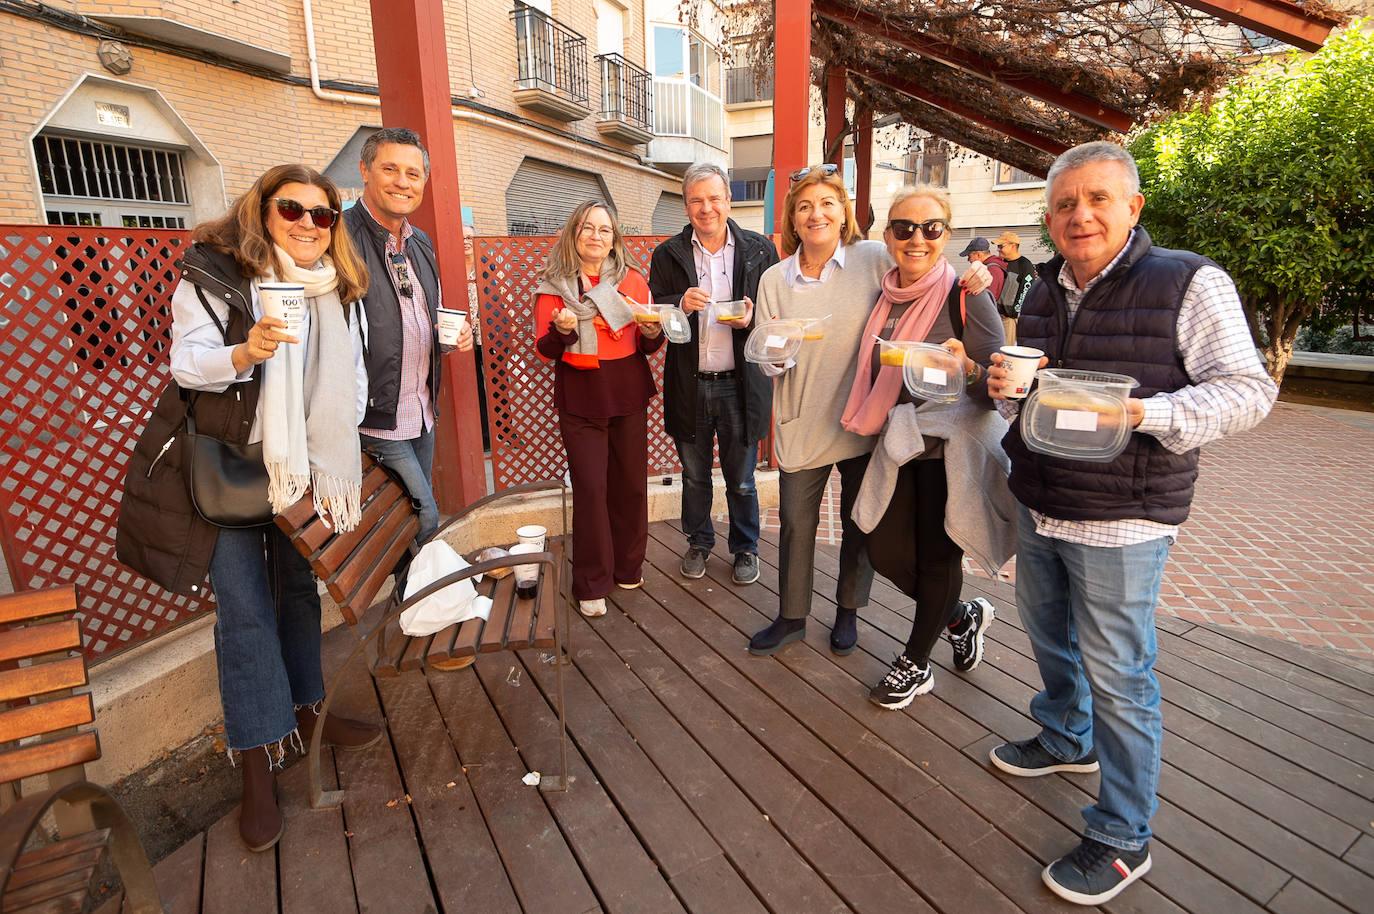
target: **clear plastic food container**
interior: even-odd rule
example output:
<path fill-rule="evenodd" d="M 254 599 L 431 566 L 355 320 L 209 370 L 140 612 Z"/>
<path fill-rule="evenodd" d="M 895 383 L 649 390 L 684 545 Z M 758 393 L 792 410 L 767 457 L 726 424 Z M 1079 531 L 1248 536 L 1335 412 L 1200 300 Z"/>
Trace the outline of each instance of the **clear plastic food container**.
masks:
<path fill-rule="evenodd" d="M 691 340 L 691 328 L 686 315 L 680 308 L 669 305 L 658 306 L 658 314 L 664 333 L 670 342 L 677 343 L 683 343 Z"/>
<path fill-rule="evenodd" d="M 758 324 L 746 340 L 744 353 L 746 360 L 757 363 L 781 363 L 795 357 L 800 349 L 805 330 L 802 322 L 795 320 L 773 320 Z"/>
<path fill-rule="evenodd" d="M 1021 408 L 1021 432 L 1027 447 L 1036 452 L 1072 459 L 1091 461 L 1111 461 L 1123 451 L 1130 435 L 1125 400 L 1139 383 L 1135 378 L 1118 374 L 1068 369 L 1042 369 L 1037 373 L 1038 385 Z"/>
<path fill-rule="evenodd" d="M 712 307 L 714 318 L 717 322 L 733 320 L 744 317 L 747 312 L 747 302 L 741 299 L 737 300 L 712 302 Z"/>
<path fill-rule="evenodd" d="M 962 359 L 942 346 L 926 343 L 916 343 L 906 347 L 903 374 L 905 386 L 914 397 L 941 402 L 953 402 L 961 396 L 965 387 L 965 373 Z"/>

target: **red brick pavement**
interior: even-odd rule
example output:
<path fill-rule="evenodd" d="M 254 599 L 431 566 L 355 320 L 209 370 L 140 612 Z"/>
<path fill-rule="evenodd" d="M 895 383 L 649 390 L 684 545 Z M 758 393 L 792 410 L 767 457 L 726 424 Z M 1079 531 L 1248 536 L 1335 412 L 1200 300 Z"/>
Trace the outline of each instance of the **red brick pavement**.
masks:
<path fill-rule="evenodd" d="M 1160 599 L 1160 611 L 1191 620 L 1350 651 L 1366 658 L 1374 657 L 1374 465 L 1374 428 L 1354 427 L 1323 413 L 1281 402 L 1257 429 L 1205 448 L 1192 512 L 1171 552 Z M 834 476 L 821 511 L 820 542 L 839 543 L 838 476 Z M 764 528 L 777 529 L 777 509 L 763 511 Z M 984 571 L 966 562 L 970 575 L 987 577 Z M 1001 573 L 1014 580 L 1014 560 Z"/>

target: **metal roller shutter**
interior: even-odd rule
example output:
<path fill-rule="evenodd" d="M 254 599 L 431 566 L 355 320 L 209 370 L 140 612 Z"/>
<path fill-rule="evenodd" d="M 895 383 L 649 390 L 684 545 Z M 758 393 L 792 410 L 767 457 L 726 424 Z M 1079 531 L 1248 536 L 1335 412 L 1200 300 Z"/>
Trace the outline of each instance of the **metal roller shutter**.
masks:
<path fill-rule="evenodd" d="M 656 235 L 673 235 L 679 233 L 687 222 L 684 199 L 682 195 L 664 191 L 660 197 L 655 207 L 652 218 L 652 233 Z"/>
<path fill-rule="evenodd" d="M 579 204 L 588 200 L 606 201 L 615 204 L 598 176 L 592 173 L 527 157 L 522 162 L 506 190 L 507 231 L 511 235 L 555 235 Z"/>

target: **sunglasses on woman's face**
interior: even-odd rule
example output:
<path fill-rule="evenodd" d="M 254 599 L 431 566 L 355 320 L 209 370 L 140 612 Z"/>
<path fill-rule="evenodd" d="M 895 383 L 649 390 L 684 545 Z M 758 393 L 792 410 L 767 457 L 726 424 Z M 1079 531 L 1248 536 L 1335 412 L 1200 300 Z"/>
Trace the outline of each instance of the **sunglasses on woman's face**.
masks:
<path fill-rule="evenodd" d="M 823 175 L 828 176 L 836 174 L 840 167 L 834 163 L 821 163 L 823 164 L 808 166 L 794 171 L 790 176 L 790 182 L 794 183 L 801 180 L 813 171 L 819 169 Z"/>
<path fill-rule="evenodd" d="M 277 212 L 282 219 L 293 223 L 299 221 L 308 211 L 314 225 L 321 229 L 330 229 L 338 216 L 338 211 L 326 206 L 318 206 L 307 209 L 301 202 L 288 198 L 273 198 Z"/>
<path fill-rule="evenodd" d="M 909 240 L 915 233 L 919 229 L 925 239 L 931 241 L 939 239 L 949 227 L 945 220 L 937 219 L 930 220 L 920 223 L 904 219 L 894 219 L 889 221 L 887 227 L 892 233 L 895 239 L 902 241 Z"/>

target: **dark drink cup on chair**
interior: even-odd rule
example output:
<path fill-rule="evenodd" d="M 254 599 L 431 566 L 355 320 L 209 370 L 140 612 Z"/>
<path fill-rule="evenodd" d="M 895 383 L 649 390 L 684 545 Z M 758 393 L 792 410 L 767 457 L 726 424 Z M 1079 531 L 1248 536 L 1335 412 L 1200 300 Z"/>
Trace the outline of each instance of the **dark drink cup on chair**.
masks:
<path fill-rule="evenodd" d="M 517 597 L 524 599 L 532 599 L 536 596 L 539 574 L 539 565 L 535 563 L 514 566 L 514 574 Z M 530 543 L 520 543 L 511 547 L 509 551 L 510 555 L 531 554 L 536 554 L 543 551 L 540 546 Z"/>

